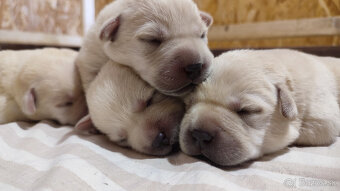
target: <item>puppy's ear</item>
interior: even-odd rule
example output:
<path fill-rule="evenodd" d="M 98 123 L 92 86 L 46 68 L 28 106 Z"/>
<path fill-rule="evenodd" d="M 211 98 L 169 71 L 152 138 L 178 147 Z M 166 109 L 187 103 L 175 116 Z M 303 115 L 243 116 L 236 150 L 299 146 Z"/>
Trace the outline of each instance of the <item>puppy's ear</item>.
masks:
<path fill-rule="evenodd" d="M 281 113 L 285 118 L 290 119 L 295 119 L 297 116 L 298 112 L 296 104 L 291 94 L 291 92 L 286 85 L 280 84 L 276 86 L 278 94 L 279 110 L 280 108 Z"/>
<path fill-rule="evenodd" d="M 75 129 L 79 131 L 85 132 L 91 134 L 97 134 L 99 133 L 97 129 L 94 126 L 91 119 L 89 114 L 83 117 L 83 118 L 79 120 L 75 126 Z"/>
<path fill-rule="evenodd" d="M 105 23 L 101 30 L 100 35 L 100 39 L 104 41 L 109 41 L 107 40 L 114 41 L 115 39 L 115 37 L 117 32 L 120 25 L 120 16 L 116 17 L 117 18 L 112 19 Z"/>
<path fill-rule="evenodd" d="M 207 27 L 210 27 L 212 25 L 213 21 L 213 19 L 211 15 L 205 12 L 200 11 L 200 16 L 202 20 L 203 20 Z"/>
<path fill-rule="evenodd" d="M 22 109 L 23 113 L 30 116 L 31 115 L 35 114 L 36 110 L 36 93 L 34 88 L 30 88 L 24 95 L 23 98 L 23 102 Z"/>

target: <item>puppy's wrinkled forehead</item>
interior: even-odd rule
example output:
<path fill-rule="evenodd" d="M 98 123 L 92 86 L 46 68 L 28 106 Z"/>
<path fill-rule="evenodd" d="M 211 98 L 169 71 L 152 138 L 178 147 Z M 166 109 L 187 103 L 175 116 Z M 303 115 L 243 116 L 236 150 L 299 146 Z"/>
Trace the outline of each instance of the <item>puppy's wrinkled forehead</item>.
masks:
<path fill-rule="evenodd" d="M 230 58 L 231 62 L 224 60 L 223 61 L 216 59 L 215 60 L 210 77 L 197 88 L 194 93 L 189 96 L 186 100 L 186 103 L 189 105 L 199 102 L 208 102 L 222 104 L 220 103 L 225 103 L 234 107 L 240 103 L 238 102 L 244 103 L 243 102 L 251 100 L 257 100 L 258 95 L 270 103 L 276 101 L 272 99 L 272 95 L 275 91 L 275 87 L 267 78 L 264 71 L 260 70 L 245 62 L 236 60 L 231 60 L 234 58 Z"/>
<path fill-rule="evenodd" d="M 130 2 L 131 4 L 128 14 L 131 14 L 133 19 L 138 26 L 142 29 L 147 30 L 153 30 L 157 32 L 162 33 L 164 36 L 169 35 L 186 35 L 199 34 L 207 30 L 207 26 L 203 22 L 200 17 L 199 11 L 197 7 L 192 0 L 158 0 L 136 1 L 135 0 Z"/>

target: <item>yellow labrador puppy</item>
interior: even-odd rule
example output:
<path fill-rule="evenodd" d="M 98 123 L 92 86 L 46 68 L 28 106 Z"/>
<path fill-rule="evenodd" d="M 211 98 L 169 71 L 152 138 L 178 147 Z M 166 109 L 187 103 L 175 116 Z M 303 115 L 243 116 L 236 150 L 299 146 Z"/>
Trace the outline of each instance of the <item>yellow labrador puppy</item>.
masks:
<path fill-rule="evenodd" d="M 72 125 L 76 124 L 79 119 L 87 113 L 85 98 L 81 87 L 80 78 L 74 63 L 77 54 L 74 50 L 45 48 L 45 49 L 15 51 L 0 51 L 0 123 L 6 123 L 16 121 L 54 120 L 62 124 L 67 124 Z"/>
<path fill-rule="evenodd" d="M 331 144 L 339 134 L 340 128 L 339 102 L 340 72 L 340 59 L 315 56 L 291 50 L 239 50 L 226 53 L 216 58 L 213 65 L 211 77 L 205 82 L 191 95 L 186 100 L 188 110 L 182 122 L 180 130 L 180 145 L 182 150 L 189 155 L 203 155 L 219 165 L 235 165 L 251 159 L 255 159 L 265 154 L 277 151 L 291 144 L 306 145 L 314 146 Z"/>
<path fill-rule="evenodd" d="M 127 146 L 143 153 L 155 155 L 164 155 L 170 152 L 174 143 L 178 142 L 178 132 L 180 123 L 184 113 L 184 105 L 179 99 L 162 95 L 142 80 L 128 67 L 117 64 L 110 60 L 101 70 L 96 78 L 89 87 L 86 96 L 89 109 L 89 116 L 84 117 L 76 126 L 76 129 L 85 130 L 92 130 L 91 122 L 100 131 L 108 136 L 114 142 L 122 146 Z"/>
<path fill-rule="evenodd" d="M 99 14 L 95 23 L 89 31 L 85 38 L 76 62 L 79 69 L 85 92 L 101 68 L 108 60 L 112 60 L 117 63 L 130 67 L 145 81 L 162 93 L 169 95 L 174 95 L 178 96 L 190 92 L 195 86 L 203 81 L 208 75 L 213 56 L 207 46 L 207 34 L 208 28 L 213 22 L 212 17 L 206 13 L 199 11 L 195 3 L 191 0 L 117 0 L 106 6 Z"/>

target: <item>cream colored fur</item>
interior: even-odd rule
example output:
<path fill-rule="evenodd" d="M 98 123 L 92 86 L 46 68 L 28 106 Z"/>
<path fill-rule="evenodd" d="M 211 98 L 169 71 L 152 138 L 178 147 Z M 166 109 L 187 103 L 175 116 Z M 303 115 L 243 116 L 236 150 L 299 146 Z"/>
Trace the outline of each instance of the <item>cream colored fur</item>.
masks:
<path fill-rule="evenodd" d="M 132 70 L 127 67 L 109 61 L 102 68 L 98 75 L 90 86 L 86 94 L 90 117 L 93 123 L 97 129 L 108 136 L 114 142 L 122 146 L 127 146 L 143 153 L 155 155 L 163 155 L 170 152 L 174 143 L 178 142 L 178 129 L 184 113 L 184 105 L 179 99 L 165 96 L 159 93 L 136 75 Z M 166 137 L 158 139 L 161 132 Z M 82 124 L 78 124 L 77 127 L 81 129 Z"/>
<path fill-rule="evenodd" d="M 5 50 L 7 51 L 0 51 L 0 123 L 5 123 L 18 121 L 54 120 L 62 124 L 67 124 L 74 125 L 86 112 L 86 105 L 84 96 L 81 87 L 79 75 L 76 69 L 74 62 L 78 52 L 72 50 L 62 49 L 45 48 L 45 49 L 15 51 Z"/>
<path fill-rule="evenodd" d="M 265 154 L 274 152 L 292 144 L 312 146 L 330 145 L 340 133 L 339 95 L 340 85 L 340 59 L 315 56 L 291 50 L 277 50 L 241 50 L 228 52 L 216 58 L 213 65 L 211 77 L 205 82 L 191 95 L 186 100 L 188 110 L 182 122 L 180 130 L 180 144 L 183 151 L 190 155 L 197 155 L 202 154 L 219 165 L 235 165 L 251 159 L 257 158 Z M 200 132 L 208 133 L 209 135 Z"/>
<path fill-rule="evenodd" d="M 90 29 L 85 38 L 76 62 L 79 69 L 85 92 L 103 65 L 109 60 L 130 67 L 144 80 L 163 93 L 171 95 L 181 95 L 186 93 L 193 89 L 192 84 L 200 84 L 208 75 L 210 65 L 213 57 L 207 46 L 207 31 L 212 22 L 211 16 L 198 10 L 197 7 L 192 0 L 117 0 L 106 6 L 99 14 L 94 25 Z M 184 68 L 186 65 L 200 63 L 204 65 L 199 77 L 193 80 L 188 78 Z"/>

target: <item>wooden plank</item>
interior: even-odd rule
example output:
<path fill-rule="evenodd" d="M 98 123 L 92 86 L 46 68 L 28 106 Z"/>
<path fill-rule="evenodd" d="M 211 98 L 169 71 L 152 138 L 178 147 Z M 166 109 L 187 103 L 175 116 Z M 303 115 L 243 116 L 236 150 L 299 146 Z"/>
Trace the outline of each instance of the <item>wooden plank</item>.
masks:
<path fill-rule="evenodd" d="M 316 55 L 321 56 L 330 56 L 340 58 L 340 47 L 336 47 L 329 46 L 325 47 L 291 47 L 288 49 L 292 49 Z M 235 50 L 233 49 L 218 49 L 212 51 L 214 55 L 214 56 L 218 56 L 223 53 L 228 51 Z M 271 48 L 252 48 L 255 49 L 273 49 Z M 273 47 L 274 49 L 276 48 L 274 47 Z M 281 47 L 284 48 L 286 47 Z"/>
<path fill-rule="evenodd" d="M 32 45 L 40 45 L 55 46 L 76 47 L 80 47 L 82 43 L 82 37 L 80 36 L 59 35 L 33 32 L 27 32 L 8 30 L 0 30 L 0 43 L 3 44 L 11 44 Z"/>
<path fill-rule="evenodd" d="M 276 21 L 270 22 L 261 22 L 244 24 L 226 25 L 217 25 L 212 27 L 209 32 L 209 40 L 213 41 L 228 40 L 234 40 L 257 39 L 264 39 L 286 37 L 316 36 L 340 35 L 340 16 L 335 16 L 337 17 L 321 18 L 306 19 L 292 20 Z"/>

